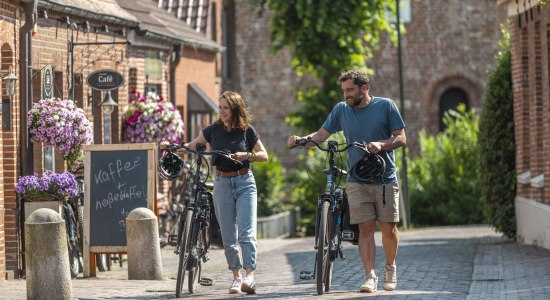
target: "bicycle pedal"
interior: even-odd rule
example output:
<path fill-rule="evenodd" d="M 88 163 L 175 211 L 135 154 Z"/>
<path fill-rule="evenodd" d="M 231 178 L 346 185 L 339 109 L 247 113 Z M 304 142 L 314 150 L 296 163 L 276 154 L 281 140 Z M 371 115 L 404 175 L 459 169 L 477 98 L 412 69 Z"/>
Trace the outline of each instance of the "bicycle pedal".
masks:
<path fill-rule="evenodd" d="M 172 246 L 176 246 L 178 241 L 178 236 L 176 235 L 169 235 L 167 240 L 168 244 L 170 244 Z"/>
<path fill-rule="evenodd" d="M 204 263 L 205 263 L 210 260 L 210 257 L 205 255 L 205 256 L 202 257 L 203 264 Z"/>
<path fill-rule="evenodd" d="M 301 280 L 310 280 L 314 279 L 314 276 L 312 272 L 308 271 L 301 271 L 299 276 Z"/>
<path fill-rule="evenodd" d="M 200 285 L 205 286 L 211 286 L 213 285 L 213 281 L 212 279 L 203 277 L 204 278 L 200 278 L 199 283 Z"/>

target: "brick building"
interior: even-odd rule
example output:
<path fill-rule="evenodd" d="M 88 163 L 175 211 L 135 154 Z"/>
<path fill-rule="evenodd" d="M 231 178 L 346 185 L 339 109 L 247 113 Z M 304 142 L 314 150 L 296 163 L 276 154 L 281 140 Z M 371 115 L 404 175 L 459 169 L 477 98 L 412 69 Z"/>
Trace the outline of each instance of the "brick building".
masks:
<path fill-rule="evenodd" d="M 463 0 L 447 0 L 435 1 L 422 0 L 418 1 L 400 1 L 406 5 L 401 17 L 407 33 L 402 35 L 405 106 L 404 112 L 407 126 L 408 143 L 413 153 L 418 152 L 417 132 L 423 128 L 434 134 L 441 129 L 440 121 L 443 111 L 462 102 L 479 111 L 486 80 L 486 72 L 494 66 L 494 57 L 498 50 L 498 40 L 500 36 L 500 24 L 506 20 L 504 8 L 495 6 L 493 1 Z M 292 158 L 286 149 L 285 141 L 292 130 L 284 122 L 287 112 L 295 108 L 296 89 L 305 78 L 297 77 L 291 67 L 291 55 L 285 50 L 272 54 L 269 30 L 270 15 L 268 11 L 259 18 L 254 7 L 243 1 L 227 1 L 224 7 L 227 23 L 225 43 L 228 68 L 224 73 L 223 82 L 225 87 L 240 91 L 250 103 L 252 113 L 256 116 L 255 124 L 268 149 L 275 149 L 288 165 Z M 380 42 L 380 50 L 367 63 L 374 71 L 371 93 L 378 96 L 391 97 L 399 106 L 399 90 L 397 50 L 386 36 Z M 339 74 L 333 74 L 336 81 Z"/>
<path fill-rule="evenodd" d="M 24 235 L 23 228 L 24 204 L 15 195 L 15 185 L 18 177 L 36 172 L 40 174 L 46 169 L 62 172 L 66 167 L 61 155 L 52 149 L 44 149 L 41 144 L 27 143 L 25 118 L 21 118 L 35 101 L 47 97 L 74 99 L 77 106 L 83 108 L 94 129 L 94 144 L 102 144 L 106 135 L 103 115 L 101 110 L 102 92 L 91 89 L 86 82 L 88 75 L 96 70 L 109 69 L 118 71 L 126 80 L 118 89 L 111 91 L 111 96 L 119 105 L 110 116 L 110 143 L 123 143 L 121 118 L 132 90 L 143 92 L 153 91 L 172 100 L 184 117 L 186 129 L 190 131 L 199 129 L 188 124 L 200 125 L 209 123 L 217 106 L 217 99 L 220 89 L 218 58 L 223 47 L 160 8 L 153 1 L 95 0 L 39 0 L 24 4 L 19 1 L 0 0 L 0 26 L 2 33 L 1 65 L 3 78 L 11 65 L 22 86 L 11 101 L 3 94 L 2 110 L 3 132 L 1 139 L 0 161 L 2 165 L 0 177 L 0 278 L 17 276 L 24 267 Z M 24 25 L 28 30 L 27 45 L 14 44 Z M 31 71 L 26 81 L 23 62 L 28 60 Z M 15 52 L 19 49 L 30 48 L 28 56 L 19 56 L 26 51 Z M 33 2 L 37 3 L 37 10 L 33 12 Z M 51 85 L 46 79 L 51 74 Z"/>
<path fill-rule="evenodd" d="M 6 270 L 18 270 L 18 254 L 19 248 L 17 226 L 16 227 L 18 206 L 14 190 L 19 167 L 17 152 L 18 144 L 17 140 L 19 119 L 18 95 L 11 98 L 5 95 L 5 83 L 2 79 L 2 89 L 2 113 L 0 117 L 2 122 L 2 132 L 0 138 L 0 220 L 0 280 L 4 279 Z M 19 36 L 19 29 L 23 23 L 19 15 L 19 1 L 1 0 L 0 5 L 0 41 L 1 45 L 0 60 L 1 77 L 4 78 L 11 67 L 15 75 L 19 77 L 19 73 L 17 65 L 17 50 L 20 46 L 16 44 Z"/>
<path fill-rule="evenodd" d="M 519 0 L 521 1 L 499 0 L 500 6 L 507 8 L 510 25 L 511 48 L 512 54 L 512 72 L 516 150 L 516 169 L 517 179 L 515 205 L 517 226 L 517 235 L 520 242 L 536 245 L 550 249 L 550 70 L 550 62 L 549 58 L 550 46 L 550 8 L 546 0 L 546 7 L 537 5 L 537 1 Z"/>

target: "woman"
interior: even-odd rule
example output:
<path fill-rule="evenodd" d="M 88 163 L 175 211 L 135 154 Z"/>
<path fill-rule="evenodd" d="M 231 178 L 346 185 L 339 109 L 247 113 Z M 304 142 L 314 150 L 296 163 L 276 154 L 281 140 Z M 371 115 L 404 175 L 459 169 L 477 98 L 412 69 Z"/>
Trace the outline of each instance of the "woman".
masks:
<path fill-rule="evenodd" d="M 233 159 L 240 161 L 241 165 L 221 156 L 213 158 L 212 163 L 216 168 L 216 173 L 213 196 L 216 216 L 220 225 L 225 254 L 229 269 L 233 272 L 234 279 L 228 293 L 234 294 L 244 292 L 251 294 L 255 293 L 254 271 L 256 267 L 256 246 L 257 190 L 254 177 L 250 168 L 250 163 L 267 161 L 268 155 L 254 128 L 251 124 L 251 116 L 248 112 L 242 97 L 237 92 L 225 91 L 219 99 L 219 119 L 211 125 L 202 130 L 197 138 L 186 145 L 191 148 L 195 148 L 197 143 L 209 144 L 213 150 L 229 150 Z M 241 269 L 245 269 L 245 277 L 241 277 Z M 242 262 L 239 246 L 242 251 Z"/>

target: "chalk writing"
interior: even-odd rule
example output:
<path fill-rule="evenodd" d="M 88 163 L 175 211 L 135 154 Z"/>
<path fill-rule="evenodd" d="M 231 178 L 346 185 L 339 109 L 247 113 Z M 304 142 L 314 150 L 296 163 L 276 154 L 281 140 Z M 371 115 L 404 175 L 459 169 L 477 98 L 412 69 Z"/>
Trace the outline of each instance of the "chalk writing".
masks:
<path fill-rule="evenodd" d="M 95 209 L 99 210 L 106 207 L 112 208 L 112 204 L 119 201 L 139 199 L 143 198 L 145 195 L 145 186 L 138 186 L 140 187 L 135 186 L 123 187 L 126 185 L 124 184 L 118 186 L 123 188 L 119 188 L 115 193 L 111 192 L 106 194 L 105 198 L 96 201 Z"/>
<path fill-rule="evenodd" d="M 115 163 L 109 162 L 107 170 L 100 169 L 95 175 L 94 173 L 95 185 L 100 184 L 112 182 L 116 182 L 122 178 L 122 171 L 129 172 L 133 170 L 137 167 L 141 165 L 141 157 L 137 155 L 134 159 L 133 163 L 129 161 L 124 162 L 120 159 L 117 159 Z"/>

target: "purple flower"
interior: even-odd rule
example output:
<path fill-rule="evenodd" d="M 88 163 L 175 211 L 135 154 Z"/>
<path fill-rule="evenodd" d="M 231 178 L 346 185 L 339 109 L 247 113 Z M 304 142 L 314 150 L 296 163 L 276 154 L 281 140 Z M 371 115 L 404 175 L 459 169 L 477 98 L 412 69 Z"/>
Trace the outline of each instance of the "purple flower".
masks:
<path fill-rule="evenodd" d="M 63 198 L 76 196 L 78 184 L 74 175 L 68 172 L 56 173 L 48 170 L 44 172 L 40 178 L 36 172 L 34 175 L 21 177 L 16 184 L 16 192 L 20 197 L 30 194 L 43 195 L 50 194 L 63 197 Z"/>

